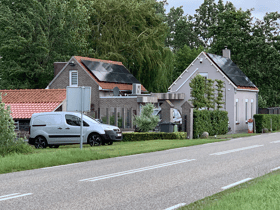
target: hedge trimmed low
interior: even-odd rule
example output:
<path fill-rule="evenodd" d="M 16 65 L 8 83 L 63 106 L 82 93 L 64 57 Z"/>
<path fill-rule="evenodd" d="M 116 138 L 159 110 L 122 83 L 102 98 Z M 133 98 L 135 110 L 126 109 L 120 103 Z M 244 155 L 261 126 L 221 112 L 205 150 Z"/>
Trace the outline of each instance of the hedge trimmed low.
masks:
<path fill-rule="evenodd" d="M 270 119 L 272 119 L 272 129 L 273 131 L 278 130 L 280 129 L 280 115 L 274 114 L 256 114 L 255 116 L 254 114 L 256 129 L 257 134 L 262 132 L 262 129 L 267 128 L 269 131 L 271 127 L 271 123 Z"/>
<path fill-rule="evenodd" d="M 203 132 L 208 132 L 210 136 L 224 134 L 226 134 L 228 130 L 228 113 L 227 111 L 215 110 L 194 110 L 193 115 L 193 138 L 197 138 L 202 135 Z"/>
<path fill-rule="evenodd" d="M 123 141 L 138 141 L 151 140 L 168 139 L 186 139 L 187 137 L 187 132 L 175 132 L 171 133 L 159 132 L 136 132 L 132 133 L 123 133 Z"/>

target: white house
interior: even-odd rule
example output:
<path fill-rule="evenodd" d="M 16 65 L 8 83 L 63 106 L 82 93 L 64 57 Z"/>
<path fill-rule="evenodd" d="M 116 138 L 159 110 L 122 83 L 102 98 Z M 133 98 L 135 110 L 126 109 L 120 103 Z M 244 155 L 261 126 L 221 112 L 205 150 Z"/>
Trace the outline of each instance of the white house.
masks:
<path fill-rule="evenodd" d="M 228 111 L 229 123 L 231 128 L 234 133 L 244 131 L 248 129 L 248 119 L 253 118 L 253 115 L 257 113 L 258 95 L 259 90 L 258 89 L 230 58 L 230 50 L 226 49 L 223 52 L 223 56 L 216 55 L 204 52 L 201 52 L 193 62 L 182 73 L 169 88 L 169 92 L 174 93 L 185 93 L 185 99 L 182 101 L 174 101 L 174 106 L 179 109 L 184 102 L 191 100 L 190 92 L 190 88 L 189 84 L 192 78 L 199 74 L 205 77 L 213 80 L 218 79 L 224 81 L 224 99 L 225 103 L 222 109 Z"/>

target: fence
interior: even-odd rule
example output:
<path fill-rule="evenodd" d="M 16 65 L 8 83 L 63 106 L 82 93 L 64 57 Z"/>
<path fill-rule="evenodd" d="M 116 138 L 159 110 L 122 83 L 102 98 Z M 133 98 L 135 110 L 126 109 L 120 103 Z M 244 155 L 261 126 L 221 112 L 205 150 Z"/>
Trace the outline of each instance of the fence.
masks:
<path fill-rule="evenodd" d="M 258 110 L 258 114 L 280 114 L 280 107 L 272 107 L 268 108 L 259 108 Z"/>

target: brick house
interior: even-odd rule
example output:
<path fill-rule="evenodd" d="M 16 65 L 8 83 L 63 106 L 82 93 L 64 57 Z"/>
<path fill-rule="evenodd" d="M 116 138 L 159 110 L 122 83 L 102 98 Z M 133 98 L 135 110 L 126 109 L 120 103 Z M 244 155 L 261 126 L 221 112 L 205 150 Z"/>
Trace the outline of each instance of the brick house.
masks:
<path fill-rule="evenodd" d="M 132 130 L 133 128 L 132 116 L 140 113 L 142 104 L 149 102 L 154 103 L 158 102 L 157 98 L 145 93 L 148 93 L 144 86 L 131 74 L 121 62 L 107 60 L 103 60 L 85 57 L 74 56 L 67 62 L 58 62 L 54 63 L 54 78 L 47 87 L 47 89 L 64 89 L 68 86 L 91 86 L 91 112 L 88 114 L 95 118 L 102 119 L 104 123 L 113 124 L 117 125 L 125 130 Z"/>

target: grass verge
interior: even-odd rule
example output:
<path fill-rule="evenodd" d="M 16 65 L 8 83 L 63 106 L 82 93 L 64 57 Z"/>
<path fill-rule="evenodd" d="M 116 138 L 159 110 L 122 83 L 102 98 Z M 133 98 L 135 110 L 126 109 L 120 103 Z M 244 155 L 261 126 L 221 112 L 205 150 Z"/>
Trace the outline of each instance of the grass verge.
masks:
<path fill-rule="evenodd" d="M 0 174 L 13 172 L 34 169 L 53 166 L 101 159 L 144 153 L 165 150 L 174 148 L 185 147 L 203 144 L 228 140 L 232 138 L 238 138 L 240 137 L 256 135 L 257 134 L 233 134 L 229 135 L 219 135 L 215 138 L 210 137 L 209 139 L 180 140 L 154 140 L 146 141 L 124 142 L 119 142 L 109 146 L 91 147 L 88 145 L 83 145 L 83 149 L 82 152 L 79 148 L 79 145 L 72 145 L 62 146 L 58 149 L 34 149 L 31 154 L 18 154 L 16 153 L 8 155 L 4 157 L 0 157 Z"/>
<path fill-rule="evenodd" d="M 34 169 L 53 166 L 87 161 L 91 160 L 95 160 L 129 155 L 143 153 L 165 150 L 174 148 L 185 147 L 202 144 L 215 142 L 224 141 L 224 139 L 196 139 L 194 140 L 158 140 L 148 141 L 126 142 L 121 142 L 108 146 L 91 147 L 88 145 L 84 145 L 82 150 L 80 150 L 79 145 L 72 145 L 62 146 L 57 149 L 40 149 L 34 150 L 33 154 L 17 154 L 17 153 L 5 156 L 6 157 L 0 157 L 0 174 L 19 171 Z"/>
<path fill-rule="evenodd" d="M 229 189 L 195 202 L 184 207 L 178 208 L 181 210 L 195 210 L 199 209 L 208 210 L 237 210 L 261 210 L 266 209 L 273 210 L 279 209 L 280 203 L 279 196 L 280 198 L 280 170 L 267 174 L 263 176 Z"/>

